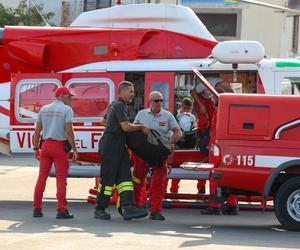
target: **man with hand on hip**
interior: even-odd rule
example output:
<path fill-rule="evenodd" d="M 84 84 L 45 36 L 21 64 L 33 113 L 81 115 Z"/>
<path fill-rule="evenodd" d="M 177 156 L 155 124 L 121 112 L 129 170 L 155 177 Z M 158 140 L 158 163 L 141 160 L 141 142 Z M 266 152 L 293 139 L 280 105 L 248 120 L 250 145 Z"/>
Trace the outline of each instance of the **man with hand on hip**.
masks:
<path fill-rule="evenodd" d="M 73 111 L 70 106 L 71 98 L 73 95 L 67 87 L 60 87 L 56 89 L 55 94 L 56 100 L 49 104 L 44 106 L 40 109 L 34 135 L 34 144 L 35 156 L 40 162 L 39 174 L 34 191 L 34 205 L 33 217 L 42 217 L 42 200 L 48 176 L 54 162 L 56 173 L 56 179 L 57 193 L 56 195 L 58 202 L 56 219 L 72 219 L 74 216 L 69 212 L 67 208 L 66 193 L 67 179 L 69 167 L 69 154 L 65 149 L 65 145 L 68 140 L 73 150 L 73 158 L 75 161 L 78 157 L 77 149 L 76 148 L 72 123 L 73 117 Z M 42 144 L 41 149 L 39 148 L 41 133 L 42 131 Z"/>

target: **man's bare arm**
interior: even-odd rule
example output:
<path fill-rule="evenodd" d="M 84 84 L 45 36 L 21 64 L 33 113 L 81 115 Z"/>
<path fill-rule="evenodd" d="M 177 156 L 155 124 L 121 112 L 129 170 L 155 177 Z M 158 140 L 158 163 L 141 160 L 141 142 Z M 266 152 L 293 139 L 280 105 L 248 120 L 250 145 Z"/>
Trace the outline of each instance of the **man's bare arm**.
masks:
<path fill-rule="evenodd" d="M 34 134 L 34 148 L 39 148 L 39 144 L 42 128 L 42 124 L 41 122 L 37 122 Z"/>
<path fill-rule="evenodd" d="M 180 128 L 176 127 L 177 128 L 173 128 L 172 130 L 174 134 L 173 133 L 172 140 L 175 144 L 176 143 L 180 140 L 182 136 L 182 132 L 181 132 Z"/>
<path fill-rule="evenodd" d="M 149 130 L 150 129 L 146 126 L 141 124 L 135 124 L 129 123 L 127 120 L 126 122 L 122 122 L 120 123 L 121 127 L 124 132 L 133 132 L 141 130 L 146 134 L 148 134 Z"/>

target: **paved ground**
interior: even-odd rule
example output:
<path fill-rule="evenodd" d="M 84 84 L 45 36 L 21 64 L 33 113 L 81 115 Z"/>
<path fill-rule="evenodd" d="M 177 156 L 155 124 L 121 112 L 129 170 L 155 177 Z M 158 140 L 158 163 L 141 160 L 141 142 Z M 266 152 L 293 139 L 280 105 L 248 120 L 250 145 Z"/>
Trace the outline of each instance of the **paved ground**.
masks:
<path fill-rule="evenodd" d="M 44 218 L 32 218 L 32 194 L 38 170 L 36 161 L 27 155 L 17 155 L 10 157 L 0 155 L 0 249 L 130 249 L 175 249 L 179 248 L 186 249 L 293 249 L 300 249 L 300 241 L 299 232 L 288 232 L 282 229 L 273 213 L 250 212 L 242 211 L 239 216 L 204 216 L 196 209 L 166 209 L 164 213 L 167 219 L 163 222 L 151 221 L 147 218 L 134 221 L 123 221 L 113 207 L 108 208 L 112 215 L 112 221 L 100 221 L 93 219 L 93 205 L 85 202 L 88 189 L 93 186 L 93 179 L 70 179 L 68 185 L 69 208 L 75 214 L 75 220 L 55 220 L 55 209 L 56 205 L 55 194 L 55 179 L 50 177 L 45 194 Z M 195 190 L 195 183 L 185 182 L 183 191 Z"/>

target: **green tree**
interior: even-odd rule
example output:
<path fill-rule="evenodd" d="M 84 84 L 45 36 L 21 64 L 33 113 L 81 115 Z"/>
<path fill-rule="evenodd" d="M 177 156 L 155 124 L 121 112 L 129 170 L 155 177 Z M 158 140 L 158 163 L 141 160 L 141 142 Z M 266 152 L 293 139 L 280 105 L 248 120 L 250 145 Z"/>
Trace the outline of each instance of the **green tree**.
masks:
<path fill-rule="evenodd" d="M 37 8 L 27 8 L 27 1 L 25 0 L 21 0 L 17 8 L 5 8 L 1 3 L 0 6 L 0 27 L 3 27 L 5 25 L 20 25 L 33 26 L 37 26 L 44 25 L 45 23 L 40 15 L 36 9 Z M 38 7 L 40 11 L 44 17 L 47 21 L 51 19 L 54 15 L 53 11 L 48 13 L 43 13 L 41 7 Z"/>
<path fill-rule="evenodd" d="M 17 22 L 17 20 L 14 14 L 13 15 L 13 10 L 11 8 L 5 9 L 3 5 L 1 3 L 0 5 L 0 26 L 3 27 L 5 25 L 15 25 Z"/>

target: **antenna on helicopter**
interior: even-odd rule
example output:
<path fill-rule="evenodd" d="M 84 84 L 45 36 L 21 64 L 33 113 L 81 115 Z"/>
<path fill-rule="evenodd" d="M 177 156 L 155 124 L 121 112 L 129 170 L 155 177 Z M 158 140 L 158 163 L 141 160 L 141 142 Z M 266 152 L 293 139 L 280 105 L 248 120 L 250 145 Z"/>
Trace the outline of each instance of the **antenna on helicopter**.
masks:
<path fill-rule="evenodd" d="M 30 1 L 33 5 L 37 11 L 38 13 L 41 17 L 45 23 L 47 27 L 50 27 L 50 25 L 44 17 L 43 14 L 42 14 L 34 1 L 35 0 L 30 0 Z"/>
<path fill-rule="evenodd" d="M 300 15 L 300 11 L 298 10 L 293 9 L 276 5 L 267 3 L 261 1 L 255 0 L 233 0 L 236 2 L 246 3 L 261 6 L 271 8 L 284 12 L 285 12 L 291 15 L 298 16 Z"/>

